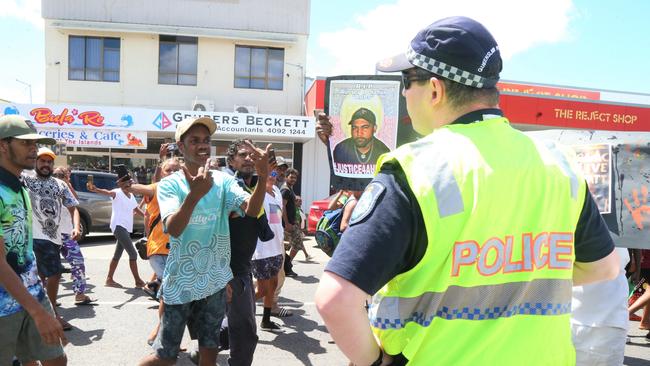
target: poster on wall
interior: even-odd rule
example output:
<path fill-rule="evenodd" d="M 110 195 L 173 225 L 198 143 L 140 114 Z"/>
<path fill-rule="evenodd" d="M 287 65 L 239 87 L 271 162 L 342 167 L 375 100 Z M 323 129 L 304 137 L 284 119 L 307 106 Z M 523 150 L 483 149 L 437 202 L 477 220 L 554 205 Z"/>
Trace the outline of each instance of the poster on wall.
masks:
<path fill-rule="evenodd" d="M 410 119 L 406 111 L 405 101 L 401 93 L 401 77 L 392 75 L 364 75 L 362 76 L 334 76 L 326 79 L 324 111 L 330 118 L 334 130 L 327 147 L 331 174 L 330 179 L 331 189 L 335 191 L 341 189 L 362 191 L 372 178 L 374 171 L 378 151 L 392 150 L 404 144 L 417 140 L 420 136 L 413 130 Z M 352 133 L 352 117 L 358 120 L 364 117 L 375 119 L 375 124 L 358 121 L 355 126 L 367 127 L 366 135 L 370 135 L 381 143 L 374 146 L 372 152 L 367 148 L 357 148 L 357 144 L 362 146 L 371 139 L 362 136 L 355 142 Z M 339 166 L 335 164 L 337 157 Z"/>
<path fill-rule="evenodd" d="M 620 144 L 612 147 L 612 164 L 614 181 L 612 213 L 602 215 L 611 230 L 614 241 L 617 246 L 632 248 L 650 249 L 650 143 L 641 144 Z"/>
<path fill-rule="evenodd" d="M 601 214 L 606 214 L 611 213 L 611 183 L 612 179 L 611 152 L 611 145 L 607 144 L 592 144 L 590 145 L 578 145 L 572 146 L 576 154 L 577 162 L 582 171 L 583 175 L 587 182 L 589 189 L 597 204 L 599 210 Z"/>
<path fill-rule="evenodd" d="M 398 112 L 399 108 L 400 82 L 391 80 L 335 80 L 330 83 L 329 94 L 329 114 L 333 129 L 329 141 L 329 151 L 335 175 L 354 178 L 369 178 L 373 176 L 377 160 L 379 156 L 396 148 Z"/>

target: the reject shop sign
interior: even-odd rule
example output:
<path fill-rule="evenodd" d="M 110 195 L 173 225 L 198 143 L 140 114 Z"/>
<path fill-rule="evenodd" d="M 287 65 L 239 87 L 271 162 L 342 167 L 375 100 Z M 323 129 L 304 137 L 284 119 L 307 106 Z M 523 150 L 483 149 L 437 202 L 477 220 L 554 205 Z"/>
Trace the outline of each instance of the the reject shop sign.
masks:
<path fill-rule="evenodd" d="M 617 131 L 650 131 L 650 107 L 634 105 L 617 104 L 584 100 L 569 100 L 534 96 L 530 95 L 513 95 L 503 94 L 500 99 L 500 106 L 510 121 L 515 123 L 550 126 L 560 128 Z"/>
<path fill-rule="evenodd" d="M 42 128 L 37 131 L 41 135 L 55 139 L 60 142 L 64 143 L 68 146 L 85 147 L 112 148 L 135 149 L 146 149 L 147 145 L 147 132 L 110 130 L 100 129 L 93 130 L 89 129 L 65 129 L 61 128 L 53 129 L 47 128 Z"/>
<path fill-rule="evenodd" d="M 222 136 L 275 137 L 295 141 L 307 141 L 315 137 L 315 121 L 313 117 L 279 115 L 173 110 L 165 110 L 129 107 L 88 106 L 76 105 L 62 105 L 5 104 L 0 107 L 0 114 L 19 114 L 31 119 L 39 130 L 43 128 L 73 129 L 86 131 L 93 130 L 136 131 L 165 131 L 174 132 L 177 123 L 187 117 L 208 117 L 213 119 L 218 127 L 217 134 Z"/>

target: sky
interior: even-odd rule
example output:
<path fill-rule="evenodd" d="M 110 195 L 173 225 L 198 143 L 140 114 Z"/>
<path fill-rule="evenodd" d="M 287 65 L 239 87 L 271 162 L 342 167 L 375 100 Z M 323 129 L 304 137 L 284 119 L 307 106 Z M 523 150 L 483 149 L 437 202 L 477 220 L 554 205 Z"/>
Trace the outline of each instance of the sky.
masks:
<path fill-rule="evenodd" d="M 648 69 L 650 54 L 650 1 L 636 0 L 607 1 L 603 0 L 546 0 L 542 1 L 498 0 L 489 1 L 473 0 L 436 1 L 428 0 L 312 0 L 306 71 L 307 77 L 330 76 L 352 74 L 374 74 L 375 63 L 379 60 L 404 51 L 417 31 L 438 19 L 454 15 L 469 16 L 483 23 L 492 33 L 499 44 L 504 63 L 501 79 L 516 81 L 650 94 L 650 73 Z M 29 87 L 22 83 L 31 84 L 33 103 L 43 102 L 45 92 L 43 22 L 40 16 L 40 0 L 0 0 L 0 92 L 0 98 L 23 103 L 29 102 Z"/>

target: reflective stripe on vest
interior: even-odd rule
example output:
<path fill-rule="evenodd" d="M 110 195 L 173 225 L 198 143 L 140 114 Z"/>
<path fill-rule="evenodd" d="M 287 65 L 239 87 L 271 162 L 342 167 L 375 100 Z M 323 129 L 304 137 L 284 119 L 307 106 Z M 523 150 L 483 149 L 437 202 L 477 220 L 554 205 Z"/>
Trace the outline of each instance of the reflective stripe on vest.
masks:
<path fill-rule="evenodd" d="M 427 292 L 417 297 L 410 298 L 388 297 L 376 296 L 369 311 L 373 326 L 382 329 L 401 329 L 409 322 L 414 322 L 426 327 L 437 317 L 449 320 L 457 319 L 476 320 L 483 320 L 510 317 L 517 315 L 559 315 L 571 313 L 571 301 L 572 281 L 559 279 L 540 279 L 529 282 L 519 282 L 471 287 L 449 286 L 445 292 Z M 569 296 L 569 302 L 565 301 Z M 471 307 L 466 306 L 471 303 Z"/>

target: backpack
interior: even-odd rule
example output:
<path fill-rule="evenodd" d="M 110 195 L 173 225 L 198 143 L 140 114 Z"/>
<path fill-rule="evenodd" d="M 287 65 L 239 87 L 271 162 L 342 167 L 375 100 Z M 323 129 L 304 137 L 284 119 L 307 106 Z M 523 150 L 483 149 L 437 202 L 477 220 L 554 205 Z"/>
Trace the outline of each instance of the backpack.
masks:
<path fill-rule="evenodd" d="M 315 239 L 319 248 L 324 251 L 327 255 L 331 257 L 338 244 L 342 234 L 340 230 L 340 226 L 342 219 L 344 206 L 337 209 L 325 211 L 317 223 L 316 228 Z"/>

